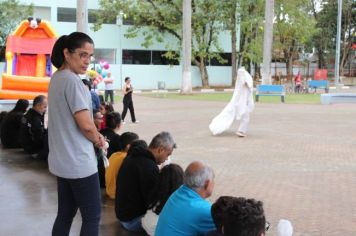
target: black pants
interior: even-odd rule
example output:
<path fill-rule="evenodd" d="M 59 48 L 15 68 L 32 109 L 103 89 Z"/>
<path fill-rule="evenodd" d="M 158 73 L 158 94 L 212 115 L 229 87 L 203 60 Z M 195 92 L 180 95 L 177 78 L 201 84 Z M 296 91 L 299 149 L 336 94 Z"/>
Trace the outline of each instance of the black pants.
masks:
<path fill-rule="evenodd" d="M 110 99 L 110 103 L 113 104 L 114 104 L 113 90 L 105 90 L 104 95 L 105 93 L 105 102 L 108 102 L 108 96 Z"/>
<path fill-rule="evenodd" d="M 75 216 L 78 208 L 79 208 L 82 218 L 82 223 L 80 236 L 99 236 L 99 225 L 101 210 L 101 196 L 100 194 L 98 172 L 88 177 L 76 179 L 68 179 L 57 177 L 58 197 L 58 212 L 52 231 L 52 236 L 68 236 L 74 216 Z"/>
<path fill-rule="evenodd" d="M 124 121 L 128 108 L 129 109 L 131 117 L 132 122 L 135 122 L 136 121 L 134 109 L 133 102 L 132 100 L 126 101 L 124 99 L 123 104 L 122 120 Z"/>

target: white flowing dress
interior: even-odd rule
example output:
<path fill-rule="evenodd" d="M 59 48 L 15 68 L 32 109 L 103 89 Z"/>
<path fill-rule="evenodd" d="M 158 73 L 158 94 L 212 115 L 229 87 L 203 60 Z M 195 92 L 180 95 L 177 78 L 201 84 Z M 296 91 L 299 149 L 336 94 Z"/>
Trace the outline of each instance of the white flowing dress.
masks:
<path fill-rule="evenodd" d="M 229 129 L 232 124 L 234 120 L 240 120 L 244 115 L 248 115 L 254 108 L 253 91 L 253 80 L 250 74 L 246 71 L 244 67 L 241 67 L 238 71 L 236 83 L 233 95 L 230 101 L 221 112 L 221 113 L 216 116 L 212 121 L 209 126 L 209 128 L 213 135 L 218 135 Z"/>

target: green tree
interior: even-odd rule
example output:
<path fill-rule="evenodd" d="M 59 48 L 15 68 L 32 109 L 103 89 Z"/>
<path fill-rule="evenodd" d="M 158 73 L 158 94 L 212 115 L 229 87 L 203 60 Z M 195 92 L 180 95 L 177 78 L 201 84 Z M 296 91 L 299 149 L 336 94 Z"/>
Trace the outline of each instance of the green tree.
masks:
<path fill-rule="evenodd" d="M 131 38 L 135 37 L 139 34 L 144 35 L 143 47 L 149 47 L 155 40 L 162 43 L 165 36 L 171 35 L 177 40 L 177 45 L 166 44 L 167 50 L 174 51 L 178 49 L 181 50 L 182 32 L 182 0 L 100 0 L 101 11 L 98 14 L 98 20 L 93 29 L 98 30 L 105 19 L 118 16 L 120 11 L 124 12 L 133 22 L 133 26 L 129 28 L 126 37 Z M 209 83 L 208 74 L 206 66 L 209 59 L 216 58 L 220 61 L 224 61 L 218 53 L 222 51 L 218 44 L 218 35 L 223 29 L 222 25 L 219 21 L 219 17 L 217 13 L 220 2 L 215 0 L 192 0 L 192 61 L 199 69 L 203 87 L 208 87 Z M 176 56 L 174 53 L 166 53 L 168 58 Z"/>
<path fill-rule="evenodd" d="M 294 60 L 298 59 L 298 54 L 303 48 L 306 43 L 311 39 L 315 32 L 315 21 L 313 17 L 310 13 L 311 8 L 309 0 L 276 0 L 275 5 L 275 28 L 274 32 L 275 34 L 274 47 L 274 51 L 282 52 L 286 65 L 287 71 L 287 75 L 290 79 L 292 75 L 292 66 Z"/>
<path fill-rule="evenodd" d="M 337 18 L 338 4 L 337 0 L 326 1 L 326 0 L 321 1 L 321 9 L 322 10 L 318 11 L 315 6 L 315 0 L 311 0 L 312 4 L 314 4 L 313 13 L 315 19 L 317 23 L 316 25 L 317 31 L 313 39 L 313 42 L 318 54 L 318 60 L 319 68 L 326 68 L 326 61 L 330 59 L 334 59 L 335 55 L 335 44 L 336 40 L 337 24 Z M 342 10 L 341 44 L 341 49 L 340 53 L 341 57 L 340 64 L 340 75 L 344 75 L 344 68 L 347 62 L 347 60 L 352 52 L 351 46 L 352 40 L 352 33 L 356 31 L 356 2 L 353 0 L 344 0 Z"/>
<path fill-rule="evenodd" d="M 26 19 L 33 14 L 33 5 L 28 5 L 20 4 L 18 0 L 3 0 L 1 1 L 0 2 L 0 23 L 1 21 L 0 28 L 0 55 L 4 55 L 4 50 L 6 46 L 6 40 L 7 36 L 13 32 L 16 28 L 19 23 L 23 20 Z"/>
<path fill-rule="evenodd" d="M 258 66 L 262 60 L 262 44 L 263 30 L 264 0 L 230 0 L 228 1 L 222 1 L 220 9 L 221 13 L 222 21 L 231 34 L 232 56 L 232 78 L 235 82 L 237 70 L 235 69 L 243 65 L 250 70 L 251 61 L 255 66 L 255 71 L 258 71 Z M 239 51 L 237 49 L 237 27 L 240 31 Z"/>

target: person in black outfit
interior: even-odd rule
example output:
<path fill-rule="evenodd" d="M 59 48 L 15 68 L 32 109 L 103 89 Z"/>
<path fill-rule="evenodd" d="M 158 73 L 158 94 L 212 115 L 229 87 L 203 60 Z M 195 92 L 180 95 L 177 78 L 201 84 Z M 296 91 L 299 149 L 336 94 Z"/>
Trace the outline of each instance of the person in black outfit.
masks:
<path fill-rule="evenodd" d="M 140 232 L 144 232 L 141 221 L 147 210 L 153 201 L 153 191 L 159 179 L 159 170 L 158 165 L 166 161 L 173 151 L 175 144 L 171 135 L 167 132 L 161 132 L 153 138 L 148 148 L 144 141 L 140 140 L 137 140 L 132 143 L 126 157 L 121 166 L 117 177 L 116 188 L 115 209 L 116 215 L 123 227 L 129 231 Z"/>
<path fill-rule="evenodd" d="M 138 123 L 138 121 L 136 119 L 134 109 L 133 102 L 132 98 L 133 88 L 131 84 L 131 80 L 130 77 L 126 77 L 125 80 L 125 85 L 123 91 L 124 96 L 123 99 L 123 108 L 122 117 L 123 123 L 126 116 L 127 110 L 129 109 L 131 117 L 132 122 L 134 123 Z"/>
<path fill-rule="evenodd" d="M 20 137 L 20 133 L 21 121 L 29 105 L 29 101 L 25 99 L 19 99 L 16 104 L 14 108 L 6 115 L 1 124 L 1 139 L 2 145 L 6 148 L 21 148 Z"/>
<path fill-rule="evenodd" d="M 47 159 L 48 155 L 48 139 L 47 130 L 44 125 L 44 116 L 47 109 L 48 102 L 46 97 L 42 95 L 36 96 L 33 102 L 33 106 L 24 116 L 22 120 L 20 135 L 21 144 L 24 149 L 24 151 L 30 154 L 39 159 Z"/>

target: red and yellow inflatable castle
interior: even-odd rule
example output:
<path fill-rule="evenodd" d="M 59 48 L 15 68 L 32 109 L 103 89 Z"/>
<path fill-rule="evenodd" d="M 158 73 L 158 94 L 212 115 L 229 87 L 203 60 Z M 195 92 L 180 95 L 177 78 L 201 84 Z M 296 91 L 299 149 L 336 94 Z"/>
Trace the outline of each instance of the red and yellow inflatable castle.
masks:
<path fill-rule="evenodd" d="M 0 90 L 0 99 L 32 99 L 38 95 L 47 95 L 50 77 L 55 68 L 51 65 L 50 56 L 54 44 L 58 36 L 48 22 L 38 19 L 29 18 L 28 20 L 22 22 L 12 35 L 8 35 L 6 46 L 6 62 L 5 71 L 2 75 L 2 87 Z"/>

